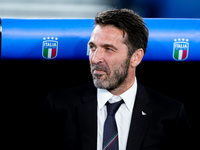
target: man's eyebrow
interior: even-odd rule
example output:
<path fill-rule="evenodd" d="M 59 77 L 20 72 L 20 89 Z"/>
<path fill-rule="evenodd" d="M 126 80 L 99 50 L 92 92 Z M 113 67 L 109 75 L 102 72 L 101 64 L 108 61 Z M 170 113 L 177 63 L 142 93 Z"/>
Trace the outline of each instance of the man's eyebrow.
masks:
<path fill-rule="evenodd" d="M 93 42 L 89 41 L 88 44 L 91 45 L 95 45 Z"/>
<path fill-rule="evenodd" d="M 99 46 L 106 48 L 104 47 L 110 47 L 116 50 L 118 49 L 112 44 L 103 44 Z M 96 45 L 91 41 L 90 42 L 89 40 L 88 45 Z"/>
<path fill-rule="evenodd" d="M 100 46 L 105 47 L 111 47 L 116 50 L 118 49 L 112 44 L 104 44 Z"/>

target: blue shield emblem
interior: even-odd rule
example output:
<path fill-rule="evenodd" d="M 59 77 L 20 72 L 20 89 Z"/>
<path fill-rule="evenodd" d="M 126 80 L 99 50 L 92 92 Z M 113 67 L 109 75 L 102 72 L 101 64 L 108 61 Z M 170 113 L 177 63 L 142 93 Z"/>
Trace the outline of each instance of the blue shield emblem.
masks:
<path fill-rule="evenodd" d="M 42 52 L 42 56 L 46 59 L 53 59 L 57 56 L 58 50 L 58 41 L 57 41 L 58 39 L 53 37 L 49 38 L 51 37 L 46 37 L 48 38 L 43 38 L 44 42 L 43 40 L 42 50 L 43 48 Z"/>
<path fill-rule="evenodd" d="M 190 40 L 186 39 L 182 38 L 183 39 L 178 38 L 180 39 L 174 39 L 173 50 L 173 58 L 178 61 L 182 61 L 187 59 L 189 51 L 189 43 L 188 41 Z"/>

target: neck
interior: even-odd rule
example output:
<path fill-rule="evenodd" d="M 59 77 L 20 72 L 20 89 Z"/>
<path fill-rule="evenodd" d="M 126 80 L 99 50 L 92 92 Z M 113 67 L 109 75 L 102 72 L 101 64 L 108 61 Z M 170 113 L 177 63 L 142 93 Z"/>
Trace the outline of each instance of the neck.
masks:
<path fill-rule="evenodd" d="M 125 92 L 126 91 L 132 86 L 133 86 L 133 85 L 135 81 L 135 75 L 131 77 L 127 77 L 123 83 L 118 87 L 114 89 L 109 91 L 111 93 L 114 95 L 118 96 Z"/>

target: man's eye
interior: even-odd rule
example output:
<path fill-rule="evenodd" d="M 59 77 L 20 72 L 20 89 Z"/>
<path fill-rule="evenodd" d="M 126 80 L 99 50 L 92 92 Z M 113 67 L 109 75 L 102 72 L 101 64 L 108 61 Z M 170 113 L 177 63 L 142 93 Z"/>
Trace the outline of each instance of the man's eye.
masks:
<path fill-rule="evenodd" d="M 107 51 L 112 51 L 114 50 L 110 48 L 106 48 Z"/>
<path fill-rule="evenodd" d="M 93 51 L 96 49 L 95 46 L 90 45 L 90 50 Z"/>

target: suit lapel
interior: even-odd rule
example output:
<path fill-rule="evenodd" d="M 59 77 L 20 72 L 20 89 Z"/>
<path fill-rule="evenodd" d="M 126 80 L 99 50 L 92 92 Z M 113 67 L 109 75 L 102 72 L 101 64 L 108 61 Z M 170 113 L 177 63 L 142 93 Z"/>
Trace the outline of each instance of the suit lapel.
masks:
<path fill-rule="evenodd" d="M 127 145 L 127 150 L 139 150 L 142 143 L 143 139 L 145 135 L 146 130 L 151 117 L 151 113 L 152 113 L 151 109 L 147 106 L 149 102 L 147 95 L 146 97 L 146 92 L 144 88 L 141 84 L 138 83 L 138 88 L 135 102 L 132 117 L 131 124 L 128 138 Z"/>
<path fill-rule="evenodd" d="M 96 149 L 97 145 L 97 101 L 96 88 L 92 86 L 85 92 L 85 93 L 83 96 L 83 105 L 82 105 L 78 108 L 78 112 L 79 124 L 81 136 L 83 150 L 92 150 Z"/>
<path fill-rule="evenodd" d="M 79 124 L 81 136 L 83 150 L 92 150 L 97 149 L 97 99 L 96 88 L 92 85 L 85 93 L 82 98 L 84 103 L 79 107 L 78 108 L 78 112 Z M 148 106 L 149 101 L 146 92 L 144 88 L 141 84 L 138 83 L 138 88 L 135 102 L 132 117 L 130 129 L 127 144 L 127 150 L 139 150 L 146 132 L 151 116 L 152 111 Z"/>

